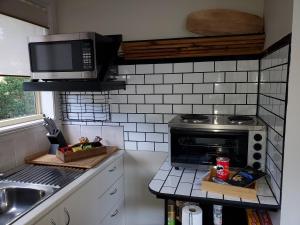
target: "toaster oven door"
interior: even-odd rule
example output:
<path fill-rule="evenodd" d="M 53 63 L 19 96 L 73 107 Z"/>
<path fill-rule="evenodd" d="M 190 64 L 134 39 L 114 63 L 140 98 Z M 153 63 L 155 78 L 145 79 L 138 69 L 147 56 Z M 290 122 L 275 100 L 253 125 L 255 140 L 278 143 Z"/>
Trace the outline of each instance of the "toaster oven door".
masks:
<path fill-rule="evenodd" d="M 170 129 L 170 142 L 171 162 L 173 166 L 184 166 L 188 167 L 192 166 L 215 165 L 217 157 L 222 156 L 230 158 L 230 166 L 235 167 L 244 167 L 247 165 L 248 139 L 248 131 L 217 130 L 203 130 L 175 129 Z"/>

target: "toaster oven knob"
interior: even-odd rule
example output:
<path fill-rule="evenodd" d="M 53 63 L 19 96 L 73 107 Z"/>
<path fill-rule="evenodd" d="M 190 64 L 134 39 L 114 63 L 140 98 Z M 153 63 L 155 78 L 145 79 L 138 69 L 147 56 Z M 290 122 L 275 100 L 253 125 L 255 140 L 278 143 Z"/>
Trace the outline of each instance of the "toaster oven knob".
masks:
<path fill-rule="evenodd" d="M 253 162 L 253 168 L 258 170 L 259 169 L 261 168 L 261 164 L 259 162 L 255 162 L 254 164 Z"/>
<path fill-rule="evenodd" d="M 258 160 L 262 159 L 260 158 L 262 157 L 260 153 L 254 153 L 253 156 L 254 159 Z"/>
<path fill-rule="evenodd" d="M 257 144 L 253 144 L 255 145 L 253 146 L 256 151 L 260 151 L 262 149 L 262 145 L 258 143 L 255 143 Z"/>
<path fill-rule="evenodd" d="M 257 141 L 261 141 L 262 139 L 262 135 L 260 134 L 255 134 L 254 136 L 254 140 Z"/>

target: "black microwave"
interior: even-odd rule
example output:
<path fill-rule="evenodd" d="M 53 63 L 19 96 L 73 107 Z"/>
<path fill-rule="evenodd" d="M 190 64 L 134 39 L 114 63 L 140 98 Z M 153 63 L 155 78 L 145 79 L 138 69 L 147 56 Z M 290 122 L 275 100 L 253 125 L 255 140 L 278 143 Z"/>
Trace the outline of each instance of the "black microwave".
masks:
<path fill-rule="evenodd" d="M 91 79 L 106 80 L 111 78 L 111 75 L 115 75 L 117 72 L 117 65 L 116 65 L 118 50 L 121 43 L 121 35 L 104 36 L 93 32 L 87 32 L 83 33 L 60 34 L 50 35 L 29 37 L 29 53 L 31 72 L 31 78 L 34 80 L 53 80 L 62 79 L 66 80 L 71 79 Z"/>

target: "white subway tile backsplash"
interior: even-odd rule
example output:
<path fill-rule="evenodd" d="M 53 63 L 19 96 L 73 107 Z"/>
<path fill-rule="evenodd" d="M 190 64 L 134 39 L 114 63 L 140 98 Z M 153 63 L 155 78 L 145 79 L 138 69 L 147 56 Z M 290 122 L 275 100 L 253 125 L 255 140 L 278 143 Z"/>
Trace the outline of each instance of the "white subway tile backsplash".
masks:
<path fill-rule="evenodd" d="M 161 74 L 151 74 L 149 75 L 145 75 L 145 84 L 162 84 L 163 82 L 163 75 Z"/>
<path fill-rule="evenodd" d="M 247 104 L 257 104 L 257 94 L 247 94 Z"/>
<path fill-rule="evenodd" d="M 214 70 L 214 62 L 195 62 L 194 65 L 194 72 L 213 72 Z"/>
<path fill-rule="evenodd" d="M 256 115 L 256 105 L 236 105 L 236 114 L 239 115 Z"/>
<path fill-rule="evenodd" d="M 173 64 L 169 63 L 170 64 L 156 64 L 154 65 L 154 69 L 155 73 L 172 73 L 173 71 Z"/>
<path fill-rule="evenodd" d="M 172 85 L 155 85 L 154 88 L 154 92 L 157 94 L 166 94 L 170 93 L 171 95 L 172 91 Z"/>
<path fill-rule="evenodd" d="M 119 94 L 124 95 L 131 94 L 135 94 L 136 92 L 135 85 L 131 85 L 127 84 L 126 87 L 126 89 L 124 90 L 119 90 Z"/>
<path fill-rule="evenodd" d="M 127 114 L 121 114 L 111 113 L 111 121 L 114 122 L 127 122 Z"/>
<path fill-rule="evenodd" d="M 224 73 L 222 72 L 218 72 L 214 73 L 204 73 L 204 81 L 205 83 L 209 83 L 224 82 Z"/>
<path fill-rule="evenodd" d="M 258 82 L 258 72 L 248 72 L 248 82 Z"/>
<path fill-rule="evenodd" d="M 144 103 L 144 95 L 128 95 L 128 103 Z"/>
<path fill-rule="evenodd" d="M 214 87 L 215 93 L 235 93 L 235 83 L 218 83 L 214 84 Z"/>
<path fill-rule="evenodd" d="M 136 108 L 136 104 L 120 104 L 120 113 L 135 113 L 137 112 Z"/>
<path fill-rule="evenodd" d="M 237 92 L 240 93 L 257 93 L 258 84 L 256 83 L 238 83 L 237 86 Z"/>
<path fill-rule="evenodd" d="M 213 84 L 193 84 L 193 93 L 213 93 Z"/>
<path fill-rule="evenodd" d="M 166 143 L 155 143 L 155 151 L 166 152 L 168 152 L 168 144 Z"/>
<path fill-rule="evenodd" d="M 178 95 L 178 94 L 176 95 L 164 95 L 163 98 L 164 96 L 164 101 L 163 101 L 166 105 L 166 103 L 169 104 L 181 104 L 182 102 L 182 95 Z"/>
<path fill-rule="evenodd" d="M 169 142 L 169 134 L 164 134 L 164 142 Z"/>
<path fill-rule="evenodd" d="M 137 65 L 136 66 L 136 74 L 152 74 L 154 73 L 153 69 L 154 71 L 154 65 L 152 64 L 139 64 Z"/>
<path fill-rule="evenodd" d="M 127 75 L 127 84 L 144 84 L 144 75 Z"/>
<path fill-rule="evenodd" d="M 213 106 L 211 105 L 193 105 L 193 114 L 213 114 Z"/>
<path fill-rule="evenodd" d="M 153 94 L 153 85 L 138 85 L 136 86 L 137 90 L 137 94 Z"/>
<path fill-rule="evenodd" d="M 183 104 L 202 104 L 202 94 L 185 94 L 187 95 L 183 95 Z"/>
<path fill-rule="evenodd" d="M 138 104 L 137 107 L 137 113 L 153 113 L 154 111 L 154 106 L 150 104 Z"/>
<path fill-rule="evenodd" d="M 162 104 L 157 104 L 153 106 L 155 107 L 155 113 L 172 113 L 172 105 Z"/>
<path fill-rule="evenodd" d="M 183 75 L 183 83 L 203 83 L 203 73 L 186 73 L 184 74 Z"/>
<path fill-rule="evenodd" d="M 235 106 L 233 105 L 215 105 L 214 108 L 214 114 L 234 114 L 235 112 Z"/>
<path fill-rule="evenodd" d="M 164 74 L 164 82 L 165 84 L 174 83 L 182 83 L 182 74 Z"/>
<path fill-rule="evenodd" d="M 167 123 L 177 115 L 171 114 L 164 114 L 163 117 L 163 122 L 166 123 Z"/>
<path fill-rule="evenodd" d="M 145 141 L 145 133 L 135 132 L 129 132 L 129 140 L 132 141 Z"/>
<path fill-rule="evenodd" d="M 154 143 L 152 142 L 139 142 L 137 144 L 138 146 L 138 150 L 145 151 L 154 151 Z"/>
<path fill-rule="evenodd" d="M 135 65 L 119 65 L 118 68 L 118 73 L 121 74 L 135 74 Z"/>
<path fill-rule="evenodd" d="M 224 81 L 229 82 L 247 82 L 247 72 L 226 72 L 226 80 Z"/>
<path fill-rule="evenodd" d="M 115 113 L 119 113 L 119 104 L 110 104 L 110 112 Z"/>
<path fill-rule="evenodd" d="M 192 112 L 192 105 L 173 105 L 173 112 L 176 114 L 191 114 Z"/>
<path fill-rule="evenodd" d="M 163 121 L 163 115 L 161 114 L 146 114 L 146 122 L 149 123 L 162 123 Z"/>
<path fill-rule="evenodd" d="M 237 62 L 237 70 L 240 71 L 258 71 L 259 69 L 259 60 L 242 60 Z"/>
<path fill-rule="evenodd" d="M 189 63 L 191 62 L 187 63 L 174 63 L 174 73 L 182 73 L 189 72 L 193 72 L 193 63 Z"/>
<path fill-rule="evenodd" d="M 246 104 L 246 95 L 244 94 L 225 94 L 225 104 Z"/>
<path fill-rule="evenodd" d="M 147 94 L 149 95 L 145 95 L 145 103 L 163 103 L 163 96 L 161 95 L 151 95 Z"/>
<path fill-rule="evenodd" d="M 138 123 L 137 124 L 137 131 L 140 132 L 154 132 L 154 124 Z"/>
<path fill-rule="evenodd" d="M 143 114 L 128 114 L 128 122 L 145 122 L 145 115 Z M 122 120 L 121 122 L 123 122 Z"/>
<path fill-rule="evenodd" d="M 176 84 L 172 87 L 174 87 L 174 93 L 192 93 L 193 89 L 192 84 Z"/>
<path fill-rule="evenodd" d="M 168 132 L 168 125 L 166 124 L 155 124 L 155 132 L 169 133 Z"/>
<path fill-rule="evenodd" d="M 215 64 L 215 71 L 236 71 L 236 61 L 216 61 Z"/>
<path fill-rule="evenodd" d="M 123 127 L 119 127 L 113 126 L 114 127 L 106 126 L 102 126 L 102 132 L 101 136 L 103 139 L 102 143 L 105 145 L 112 146 L 117 146 L 121 149 L 124 149 L 124 134 Z"/>
<path fill-rule="evenodd" d="M 203 104 L 223 104 L 223 103 L 224 99 L 223 101 L 224 95 L 222 94 L 203 94 Z"/>
<path fill-rule="evenodd" d="M 137 130 L 136 125 L 136 123 L 119 123 L 121 124 L 119 125 L 124 127 L 124 131 L 136 131 Z"/>
<path fill-rule="evenodd" d="M 125 141 L 125 150 L 137 150 L 137 142 L 129 141 Z"/>
<path fill-rule="evenodd" d="M 163 142 L 163 134 L 161 133 L 146 133 L 146 141 L 155 142 Z"/>

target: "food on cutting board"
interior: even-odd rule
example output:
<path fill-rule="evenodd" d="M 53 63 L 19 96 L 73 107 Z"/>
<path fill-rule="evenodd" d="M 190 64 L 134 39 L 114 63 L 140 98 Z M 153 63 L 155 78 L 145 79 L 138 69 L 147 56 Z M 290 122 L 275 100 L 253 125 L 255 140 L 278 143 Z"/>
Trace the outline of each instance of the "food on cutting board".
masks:
<path fill-rule="evenodd" d="M 82 137 L 79 139 L 79 143 L 75 144 L 76 145 L 71 145 L 59 148 L 59 151 L 64 152 L 62 153 L 71 152 L 88 151 L 94 149 L 92 148 L 103 146 L 101 142 L 102 138 L 101 138 L 98 136 L 96 136 L 93 142 L 89 142 L 89 139 L 86 137 Z"/>

